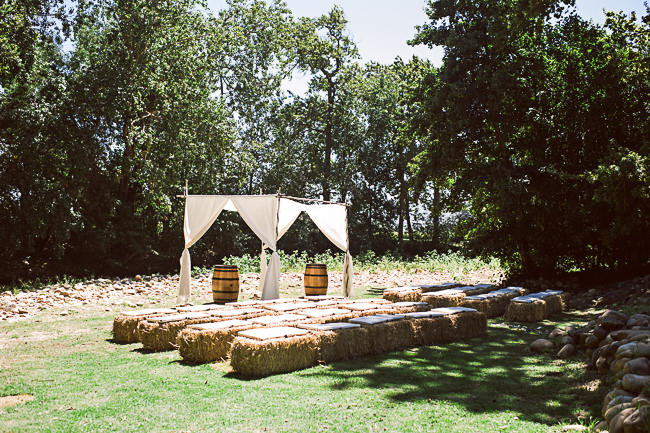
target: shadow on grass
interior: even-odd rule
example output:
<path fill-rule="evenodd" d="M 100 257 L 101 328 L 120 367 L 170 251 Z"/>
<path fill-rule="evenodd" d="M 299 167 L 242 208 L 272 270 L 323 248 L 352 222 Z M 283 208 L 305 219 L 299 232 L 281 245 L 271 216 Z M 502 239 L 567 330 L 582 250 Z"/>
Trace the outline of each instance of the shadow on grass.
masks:
<path fill-rule="evenodd" d="M 498 324 L 489 327 L 487 336 L 441 346 L 420 347 L 360 360 L 335 363 L 328 368 L 313 369 L 303 372 L 305 376 L 327 378 L 332 382 L 329 389 L 344 391 L 357 387 L 384 389 L 386 397 L 395 402 L 411 402 L 421 400 L 439 400 L 459 403 L 471 412 L 482 412 L 512 411 L 520 413 L 519 418 L 550 425 L 570 416 L 571 410 L 580 405 L 592 406 L 598 404 L 598 395 L 578 386 L 591 378 L 579 363 L 568 369 L 563 361 L 555 361 L 547 356 L 531 355 L 527 345 L 533 340 L 540 337 L 525 330 L 508 328 Z"/>
<path fill-rule="evenodd" d="M 375 287 L 369 287 L 365 292 L 365 294 L 375 296 L 382 296 L 385 290 L 385 288 Z"/>
<path fill-rule="evenodd" d="M 139 347 L 131 350 L 132 353 L 136 353 L 144 355 L 158 353 L 160 353 L 160 351 L 152 350 L 154 349 L 148 349 L 143 347 Z"/>
<path fill-rule="evenodd" d="M 140 344 L 138 343 L 128 343 L 117 341 L 112 338 L 108 338 L 104 340 L 109 343 L 121 346 L 126 346 L 136 344 Z"/>

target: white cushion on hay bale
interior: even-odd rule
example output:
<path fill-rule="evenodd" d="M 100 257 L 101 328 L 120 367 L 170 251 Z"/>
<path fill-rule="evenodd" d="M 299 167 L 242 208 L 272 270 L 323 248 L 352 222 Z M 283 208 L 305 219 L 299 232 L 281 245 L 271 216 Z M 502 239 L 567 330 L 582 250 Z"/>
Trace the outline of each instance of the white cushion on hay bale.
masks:
<path fill-rule="evenodd" d="M 294 336 L 305 335 L 310 332 L 307 330 L 294 327 L 277 327 L 275 328 L 263 328 L 240 331 L 238 334 L 245 337 L 258 340 L 266 340 L 278 338 L 285 338 Z"/>

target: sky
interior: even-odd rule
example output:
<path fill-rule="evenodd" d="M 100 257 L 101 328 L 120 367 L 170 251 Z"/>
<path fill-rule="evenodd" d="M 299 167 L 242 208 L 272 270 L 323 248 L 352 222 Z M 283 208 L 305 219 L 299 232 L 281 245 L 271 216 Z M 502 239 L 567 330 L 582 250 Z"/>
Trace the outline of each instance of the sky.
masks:
<path fill-rule="evenodd" d="M 423 45 L 412 47 L 406 43 L 416 33 L 415 27 L 428 21 L 424 11 L 426 0 L 284 0 L 295 16 L 317 17 L 326 13 L 336 4 L 342 8 L 348 21 L 349 32 L 357 46 L 363 63 L 373 61 L 385 64 L 392 63 L 396 56 L 409 60 L 413 55 L 431 60 L 434 65 L 441 65 L 443 52 L 441 47 L 429 48 Z M 583 17 L 603 24 L 605 17 L 603 9 L 628 12 L 635 10 L 638 17 L 645 9 L 643 5 L 644 0 L 576 0 L 577 11 Z M 283 87 L 295 93 L 301 94 L 306 91 L 308 79 L 305 75 L 297 75 L 289 82 L 285 82 Z M 208 6 L 214 13 L 226 6 L 225 0 L 208 0 Z"/>

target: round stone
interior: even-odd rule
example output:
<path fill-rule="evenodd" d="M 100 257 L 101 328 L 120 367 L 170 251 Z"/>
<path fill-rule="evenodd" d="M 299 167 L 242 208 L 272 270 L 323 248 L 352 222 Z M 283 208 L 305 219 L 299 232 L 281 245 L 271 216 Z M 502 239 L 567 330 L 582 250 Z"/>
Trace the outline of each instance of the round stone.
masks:
<path fill-rule="evenodd" d="M 549 352 L 553 350 L 553 344 L 550 340 L 544 339 L 537 339 L 531 343 L 529 347 L 531 352 L 536 353 L 540 353 Z"/>

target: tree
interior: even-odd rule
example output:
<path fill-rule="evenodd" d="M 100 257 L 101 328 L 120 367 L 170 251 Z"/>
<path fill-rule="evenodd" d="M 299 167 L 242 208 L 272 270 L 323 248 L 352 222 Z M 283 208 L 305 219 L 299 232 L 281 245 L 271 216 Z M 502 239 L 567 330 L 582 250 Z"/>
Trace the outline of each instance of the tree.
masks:
<path fill-rule="evenodd" d="M 210 28 L 206 17 L 194 1 L 170 0 L 131 2 L 118 0 L 114 2 L 81 2 L 73 27 L 76 45 L 69 61 L 69 89 L 75 123 L 83 127 L 85 146 L 93 151 L 92 173 L 83 177 L 85 183 L 78 211 L 84 218 L 73 234 L 71 253 L 80 260 L 88 255 L 88 248 L 104 247 L 99 252 L 134 264 L 155 258 L 161 246 L 178 242 L 182 204 L 169 199 L 179 191 L 184 179 L 189 179 L 193 187 L 208 190 L 235 188 L 241 183 L 237 164 L 247 161 L 244 154 L 240 160 L 229 157 L 232 148 L 232 125 L 227 111 L 219 99 L 212 96 L 218 89 L 210 58 L 209 34 Z"/>
<path fill-rule="evenodd" d="M 282 81 L 289 77 L 294 66 L 293 34 L 295 25 L 290 11 L 284 3 L 278 0 L 268 4 L 261 0 L 229 0 L 226 7 L 211 21 L 210 34 L 210 61 L 215 73 L 220 96 L 224 104 L 233 114 L 239 141 L 236 145 L 238 152 L 250 156 L 245 168 L 247 183 L 244 191 L 249 194 L 255 193 L 262 185 L 268 188 L 268 184 L 262 183 L 260 178 L 269 167 L 261 163 L 266 157 L 275 127 L 276 115 L 286 101 L 281 87 Z"/>
<path fill-rule="evenodd" d="M 296 36 L 297 63 L 300 67 L 310 72 L 313 76 L 310 85 L 310 92 L 309 101 L 316 109 L 312 128 L 323 134 L 324 145 L 322 161 L 321 178 L 323 199 L 327 201 L 331 199 L 331 189 L 330 180 L 333 154 L 341 143 L 334 143 L 334 128 L 340 126 L 334 122 L 335 113 L 339 99 L 337 93 L 340 86 L 339 79 L 344 68 L 353 59 L 358 57 L 356 46 L 345 32 L 346 20 L 342 9 L 335 5 L 329 13 L 315 19 L 301 18 Z M 326 96 L 323 102 L 319 92 L 324 92 Z"/>
<path fill-rule="evenodd" d="M 436 82 L 422 95 L 428 118 L 421 125 L 430 137 L 429 161 L 422 168 L 435 166 L 451 180 L 450 210 L 466 210 L 470 215 L 464 226 L 466 242 L 478 252 L 499 255 L 515 268 L 533 272 L 638 264 L 629 253 L 609 257 L 606 251 L 615 239 L 629 250 L 639 251 L 637 246 L 619 230 L 609 242 L 604 240 L 598 228 L 607 221 L 602 209 L 594 200 L 594 184 L 589 182 L 590 173 L 607 160 L 613 149 L 623 148 L 639 152 L 646 132 L 626 126 L 625 118 L 648 113 L 625 89 L 626 57 L 602 28 L 581 19 L 569 8 L 571 1 L 526 2 L 522 1 L 463 3 L 442 0 L 429 2 L 428 13 L 432 23 L 421 27 L 415 43 L 445 45 L 445 57 Z M 633 232 L 640 235 L 646 223 L 635 225 Z M 424 177 L 433 178 L 435 174 L 423 172 Z M 647 260 L 647 254 L 641 254 L 642 262 Z"/>

